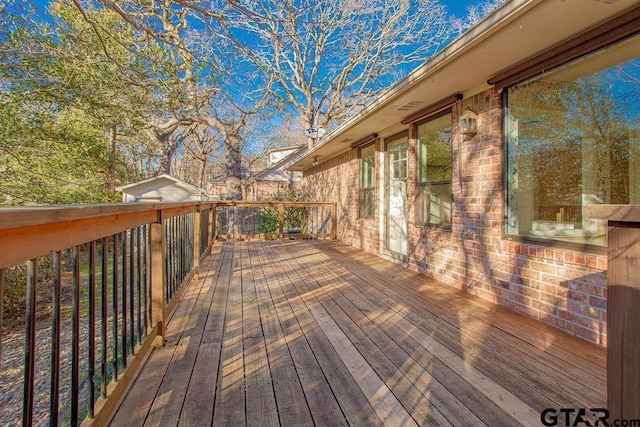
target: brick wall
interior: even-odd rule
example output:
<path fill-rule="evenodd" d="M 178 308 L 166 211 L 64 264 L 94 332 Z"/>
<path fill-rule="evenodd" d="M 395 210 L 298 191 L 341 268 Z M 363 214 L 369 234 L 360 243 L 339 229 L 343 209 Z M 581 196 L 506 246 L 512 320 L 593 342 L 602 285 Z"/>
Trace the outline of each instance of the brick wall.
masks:
<path fill-rule="evenodd" d="M 340 240 L 371 253 L 379 253 L 379 233 L 378 218 L 372 219 L 359 219 L 359 183 L 360 161 L 358 155 L 358 149 L 351 150 L 329 160 L 309 170 L 305 171 L 301 190 L 311 195 L 311 200 L 321 202 L 329 201 L 337 203 L 337 238 Z M 376 206 L 379 191 L 376 187 Z M 380 179 L 377 173 L 375 178 Z M 378 142 L 375 147 L 380 147 Z"/>
<path fill-rule="evenodd" d="M 503 184 L 503 150 L 500 95 L 487 91 L 467 99 L 453 109 L 452 120 L 454 125 L 452 190 L 454 199 L 452 229 L 444 230 L 416 226 L 412 202 L 415 198 L 415 144 L 412 128 L 409 133 L 408 222 L 408 267 L 445 283 L 534 318 L 592 342 L 606 346 L 606 255 L 595 255 L 564 248 L 560 244 L 549 246 L 508 240 L 504 235 L 505 190 Z M 356 149 L 325 162 L 305 173 L 302 186 L 317 201 L 338 201 L 338 239 L 377 254 L 380 247 L 379 220 L 358 220 L 358 202 L 359 166 Z M 456 117 L 468 106 L 479 116 L 479 133 L 472 138 L 455 134 Z M 377 176 L 377 201 L 380 187 L 383 177 Z M 378 152 L 378 160 L 382 162 L 382 154 Z M 379 152 L 381 144 L 378 140 L 376 147 Z"/>

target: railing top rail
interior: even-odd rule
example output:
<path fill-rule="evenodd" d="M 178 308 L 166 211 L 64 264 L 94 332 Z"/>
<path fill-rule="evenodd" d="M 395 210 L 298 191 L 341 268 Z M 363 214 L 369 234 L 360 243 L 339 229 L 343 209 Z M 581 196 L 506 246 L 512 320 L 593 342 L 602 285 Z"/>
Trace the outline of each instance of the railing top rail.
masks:
<path fill-rule="evenodd" d="M 238 201 L 199 201 L 195 202 L 128 203 L 77 205 L 17 207 L 0 208 L 0 230 L 17 228 L 95 218 L 127 214 L 136 214 L 153 211 L 157 212 L 162 211 L 166 212 L 172 210 L 179 211 L 191 208 L 195 211 L 209 208 L 213 206 L 242 206 L 249 207 L 276 206 L 283 205 L 287 207 L 310 207 L 333 206 L 335 202 L 260 202 Z"/>
<path fill-rule="evenodd" d="M 188 202 L 172 203 L 125 203 L 77 205 L 44 206 L 0 208 L 0 230 L 71 221 L 126 214 L 133 214 L 152 211 L 159 211 L 177 208 L 200 207 L 207 207 L 215 204 L 211 202 Z"/>
<path fill-rule="evenodd" d="M 212 203 L 218 206 L 233 206 L 256 207 L 262 207 L 264 206 L 275 207 L 280 205 L 284 205 L 286 207 L 315 207 L 332 206 L 336 204 L 335 202 L 305 202 L 283 201 L 221 201 Z"/>

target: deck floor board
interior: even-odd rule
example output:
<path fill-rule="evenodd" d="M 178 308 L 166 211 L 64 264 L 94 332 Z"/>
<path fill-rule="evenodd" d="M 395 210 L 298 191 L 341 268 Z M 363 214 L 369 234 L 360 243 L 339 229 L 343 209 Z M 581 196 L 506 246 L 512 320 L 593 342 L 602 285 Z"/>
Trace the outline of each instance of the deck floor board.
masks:
<path fill-rule="evenodd" d="M 506 425 L 538 425 L 544 408 L 600 408 L 606 405 L 605 350 L 370 254 L 336 241 L 217 242 L 167 325 L 167 346 L 154 350 L 112 421 L 112 425 L 284 425 Z"/>

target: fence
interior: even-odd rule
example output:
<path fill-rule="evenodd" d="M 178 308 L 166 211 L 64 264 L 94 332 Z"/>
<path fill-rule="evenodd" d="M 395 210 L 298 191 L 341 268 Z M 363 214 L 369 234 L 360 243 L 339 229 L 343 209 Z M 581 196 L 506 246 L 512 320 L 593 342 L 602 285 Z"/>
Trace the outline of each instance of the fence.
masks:
<path fill-rule="evenodd" d="M 215 225 L 214 234 L 216 239 L 273 239 L 296 238 L 330 238 L 335 239 L 336 221 L 335 203 L 287 202 L 220 202 L 215 205 Z"/>
<path fill-rule="evenodd" d="M 197 273 L 201 257 L 206 255 L 214 239 L 247 238 L 335 238 L 335 203 L 270 203 L 221 202 L 217 203 L 131 204 L 0 209 L 0 395 L 3 403 L 0 408 L 0 425 L 65 424 L 106 424 L 153 347 L 163 345 L 165 321 L 177 304 L 187 285 Z"/>

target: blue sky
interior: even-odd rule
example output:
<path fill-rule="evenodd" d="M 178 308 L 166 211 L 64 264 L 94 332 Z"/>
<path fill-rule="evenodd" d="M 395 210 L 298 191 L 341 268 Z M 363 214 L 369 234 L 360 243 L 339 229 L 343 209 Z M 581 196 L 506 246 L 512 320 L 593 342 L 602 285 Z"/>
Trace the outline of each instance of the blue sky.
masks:
<path fill-rule="evenodd" d="M 482 3 L 482 1 L 472 0 L 441 0 L 441 3 L 445 5 L 449 14 L 454 15 L 458 17 L 463 17 L 466 15 L 467 7 L 471 5 Z"/>

